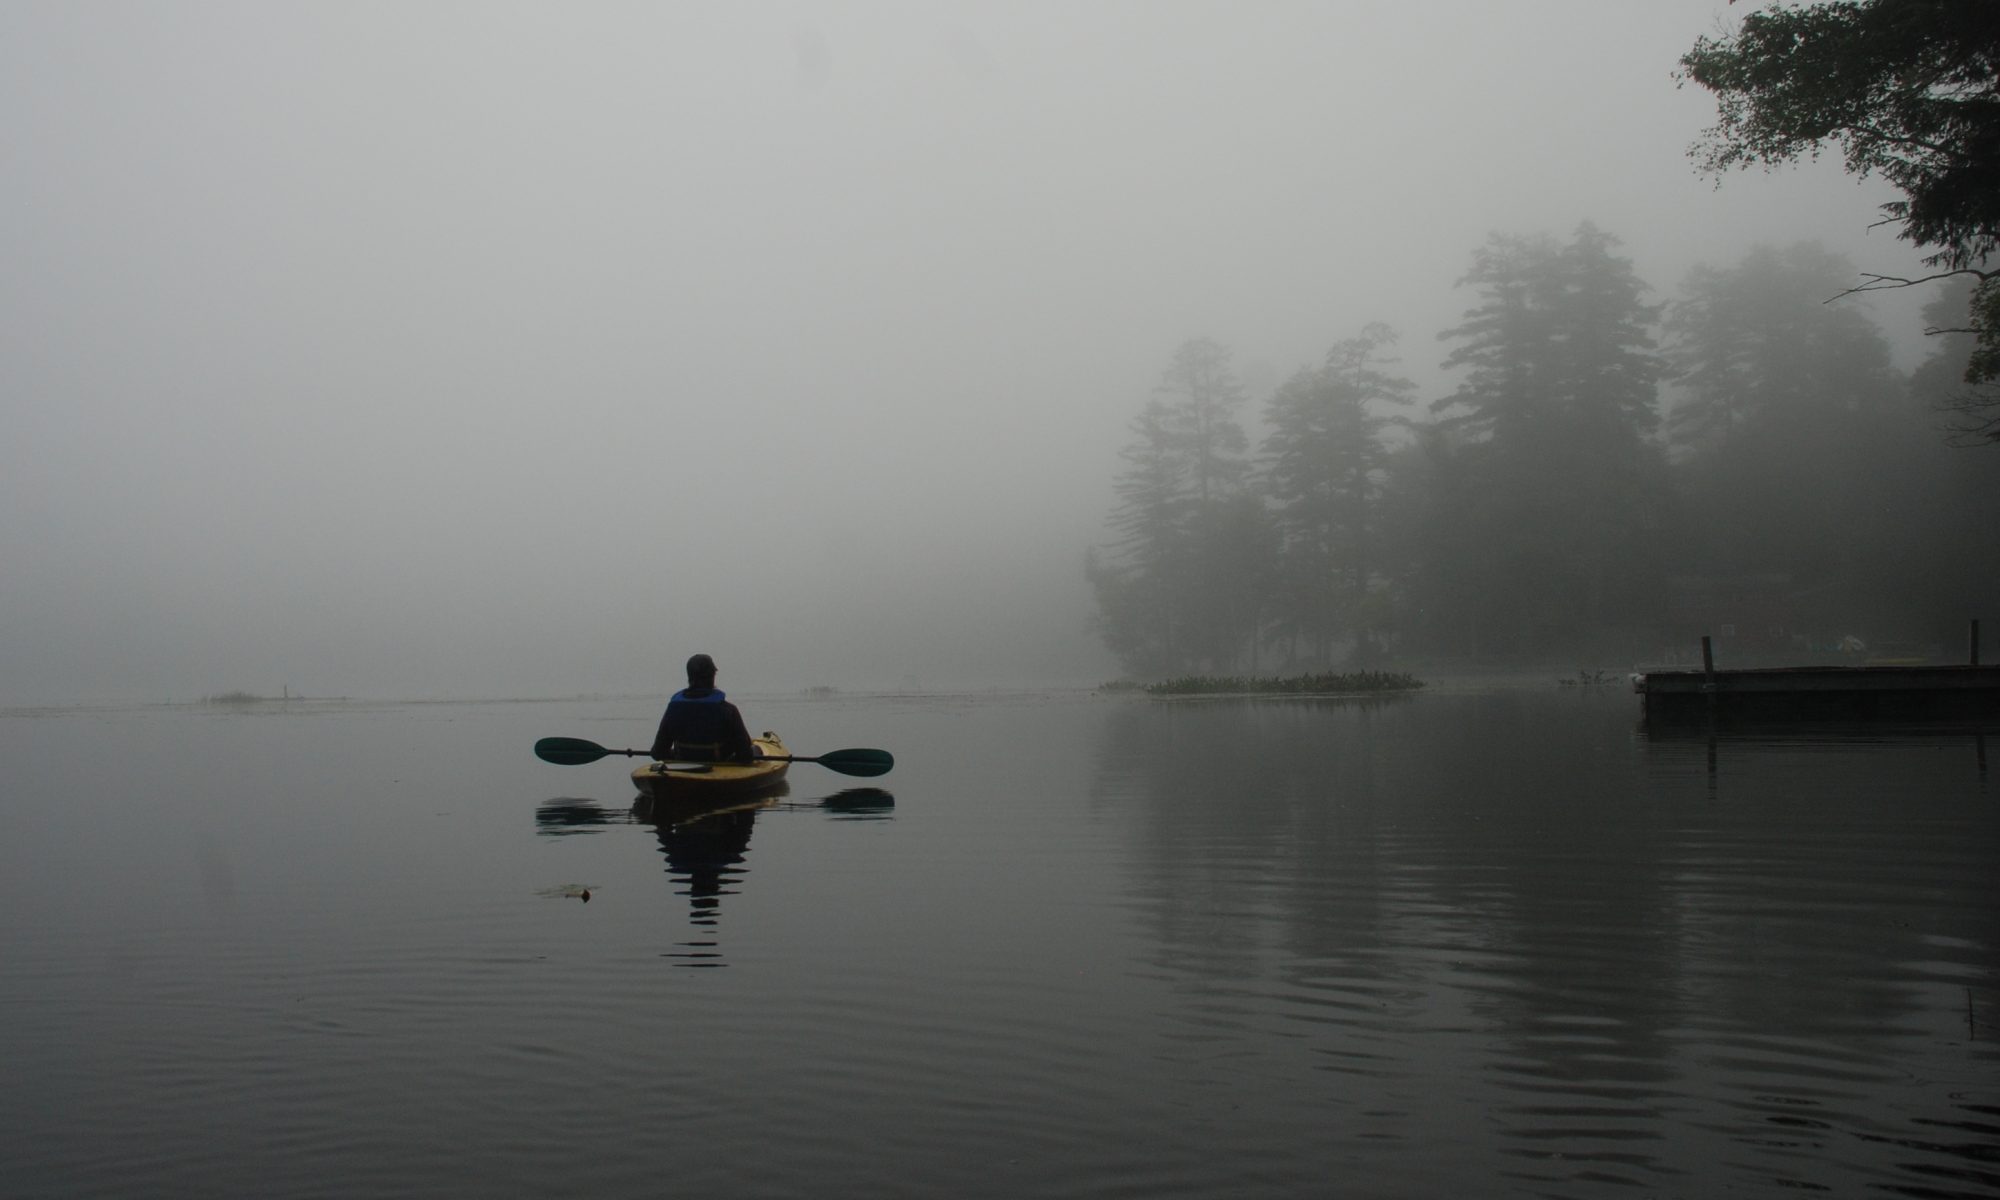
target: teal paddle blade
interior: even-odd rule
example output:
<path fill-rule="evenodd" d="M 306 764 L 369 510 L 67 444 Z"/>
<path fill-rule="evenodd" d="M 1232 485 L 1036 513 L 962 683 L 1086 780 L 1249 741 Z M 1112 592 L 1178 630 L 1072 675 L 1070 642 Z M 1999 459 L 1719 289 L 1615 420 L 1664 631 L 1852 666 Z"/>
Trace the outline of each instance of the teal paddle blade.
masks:
<path fill-rule="evenodd" d="M 894 767 L 894 758 L 888 751 L 877 749 L 848 749 L 835 751 L 816 757 L 815 761 L 825 767 L 844 774 L 861 777 L 879 776 L 887 773 Z"/>
<path fill-rule="evenodd" d="M 595 743 L 581 739 L 561 737 L 547 737 L 536 742 L 534 750 L 537 756 L 545 761 L 561 765 L 579 765 L 593 762 L 613 752 Z"/>

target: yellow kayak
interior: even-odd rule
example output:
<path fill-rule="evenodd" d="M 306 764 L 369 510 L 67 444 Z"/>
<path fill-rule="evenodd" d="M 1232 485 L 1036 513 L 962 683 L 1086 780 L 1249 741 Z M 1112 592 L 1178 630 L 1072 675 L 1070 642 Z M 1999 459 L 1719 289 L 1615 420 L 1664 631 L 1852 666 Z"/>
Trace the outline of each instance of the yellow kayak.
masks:
<path fill-rule="evenodd" d="M 747 763 L 665 762 L 654 761 L 641 764 L 632 771 L 632 781 L 641 794 L 656 799 L 691 800 L 723 800 L 752 795 L 772 789 L 782 783 L 790 764 L 786 759 L 769 757 L 789 754 L 776 734 L 767 731 L 752 741 L 759 754 L 768 757 Z"/>

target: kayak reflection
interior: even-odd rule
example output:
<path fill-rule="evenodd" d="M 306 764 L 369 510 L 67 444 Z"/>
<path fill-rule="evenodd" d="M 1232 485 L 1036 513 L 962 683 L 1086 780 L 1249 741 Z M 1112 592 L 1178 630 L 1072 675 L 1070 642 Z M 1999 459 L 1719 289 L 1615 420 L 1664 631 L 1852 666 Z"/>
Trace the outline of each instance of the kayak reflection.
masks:
<path fill-rule="evenodd" d="M 692 924 L 711 928 L 717 925 L 722 897 L 737 893 L 747 873 L 750 838 L 760 811 L 819 811 L 836 821 L 892 819 L 895 803 L 892 793 L 877 787 L 848 788 L 812 801 L 791 801 L 789 783 L 782 782 L 752 797 L 711 798 L 639 794 L 627 809 L 613 809 L 587 798 L 556 797 L 538 804 L 535 816 L 538 834 L 551 837 L 595 833 L 616 825 L 651 826 L 677 894 L 688 897 Z M 679 943 L 673 957 L 690 966 L 717 966 L 714 941 Z"/>
<path fill-rule="evenodd" d="M 699 925 L 715 925 L 722 895 L 735 894 L 735 886 L 748 871 L 744 865 L 757 810 L 778 805 L 789 789 L 783 783 L 755 798 L 724 804 L 641 795 L 632 806 L 633 819 L 653 826 L 671 879 L 685 889 L 676 893 L 689 896 L 692 922 Z"/>
<path fill-rule="evenodd" d="M 814 802 L 788 802 L 789 784 L 781 784 L 757 797 L 725 805 L 640 795 L 631 809 L 633 820 L 653 826 L 671 878 L 686 889 L 677 893 L 690 898 L 691 916 L 696 924 L 714 925 L 722 896 L 733 894 L 747 872 L 749 840 L 760 810 L 817 810 L 841 820 L 881 820 L 893 815 L 894 797 L 883 788 L 847 788 Z"/>

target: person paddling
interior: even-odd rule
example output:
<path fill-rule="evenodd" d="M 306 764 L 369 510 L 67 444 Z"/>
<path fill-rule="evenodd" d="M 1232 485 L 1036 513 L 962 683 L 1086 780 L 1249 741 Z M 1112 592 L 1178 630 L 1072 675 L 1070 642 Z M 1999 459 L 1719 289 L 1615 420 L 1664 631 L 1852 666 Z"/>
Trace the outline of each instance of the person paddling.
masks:
<path fill-rule="evenodd" d="M 739 711 L 714 684 L 718 668 L 710 655 L 697 653 L 686 662 L 688 686 L 669 699 L 650 752 L 653 759 L 665 761 L 700 761 L 749 762 L 758 756 Z"/>

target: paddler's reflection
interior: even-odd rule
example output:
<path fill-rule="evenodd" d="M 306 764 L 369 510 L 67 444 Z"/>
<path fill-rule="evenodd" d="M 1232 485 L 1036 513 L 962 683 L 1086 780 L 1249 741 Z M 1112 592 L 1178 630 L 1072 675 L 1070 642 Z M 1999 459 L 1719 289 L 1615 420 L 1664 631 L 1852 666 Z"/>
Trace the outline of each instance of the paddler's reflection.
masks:
<path fill-rule="evenodd" d="M 633 815 L 628 812 L 611 812 L 592 799 L 558 797 L 543 802 L 538 806 L 535 816 L 538 834 L 546 836 L 558 836 L 595 832 L 597 827 L 631 823 Z"/>
<path fill-rule="evenodd" d="M 744 864 L 758 809 L 775 805 L 787 790 L 782 785 L 752 801 L 721 807 L 640 796 L 631 809 L 636 820 L 652 825 L 666 860 L 666 870 L 676 884 L 684 884 L 686 889 L 676 893 L 689 896 L 692 922 L 703 925 L 715 925 L 722 895 L 735 894 L 735 886 L 748 871 Z"/>

